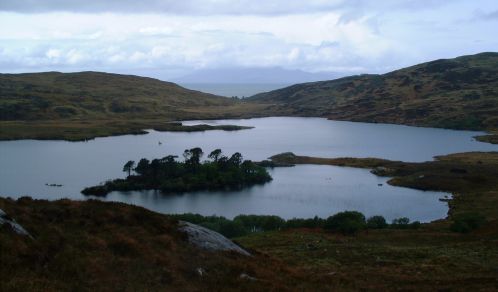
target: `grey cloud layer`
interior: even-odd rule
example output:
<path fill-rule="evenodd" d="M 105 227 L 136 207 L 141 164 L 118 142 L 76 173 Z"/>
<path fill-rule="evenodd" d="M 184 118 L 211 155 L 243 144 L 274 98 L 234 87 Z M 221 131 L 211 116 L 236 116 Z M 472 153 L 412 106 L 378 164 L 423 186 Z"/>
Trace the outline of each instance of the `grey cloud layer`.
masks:
<path fill-rule="evenodd" d="M 431 7 L 443 5 L 449 2 L 444 0 L 427 0 L 423 1 L 407 0 L 387 0 L 379 1 L 357 0 L 279 0 L 267 1 L 243 0 L 239 1 L 219 0 L 185 0 L 181 1 L 175 0 L 101 0 L 1 0 L 0 5 L 0 11 L 24 13 L 65 12 L 88 13 L 110 12 L 129 13 L 164 13 L 194 15 L 211 15 L 215 14 L 226 15 L 273 15 L 310 13 L 337 10 L 351 10 L 349 17 L 369 11 L 378 11 L 427 9 Z"/>
<path fill-rule="evenodd" d="M 444 1 L 440 0 L 307 0 L 240 1 L 218 0 L 162 0 L 0 0 L 0 72 L 18 72 L 48 70 L 74 71 L 93 70 L 171 77 L 175 77 L 195 69 L 231 67 L 281 67 L 287 69 L 298 69 L 310 72 L 327 71 L 354 73 L 384 72 L 424 61 L 486 51 L 497 51 L 498 41 L 490 32 L 497 19 L 498 3 L 494 0 L 467 1 L 463 0 Z M 55 15 L 51 12 L 69 12 Z"/>
<path fill-rule="evenodd" d="M 302 1 L 298 0 L 276 1 L 235 1 L 203 0 L 187 0 L 183 1 L 173 0 L 101 0 L 46 0 L 42 1 L 38 0 L 2 0 L 0 3 L 0 10 L 6 11 L 26 13 L 52 12 L 57 11 L 85 13 L 101 12 L 148 13 L 200 14 L 282 14 L 299 12 L 300 13 L 328 10 L 336 7 L 343 0 L 334 0 L 324 1 L 320 0 Z"/>

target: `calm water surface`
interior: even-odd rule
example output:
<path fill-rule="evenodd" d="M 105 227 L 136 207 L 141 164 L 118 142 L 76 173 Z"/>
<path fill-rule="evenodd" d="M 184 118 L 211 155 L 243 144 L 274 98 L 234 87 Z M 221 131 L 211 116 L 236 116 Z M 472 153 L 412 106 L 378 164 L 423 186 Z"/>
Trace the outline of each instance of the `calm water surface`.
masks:
<path fill-rule="evenodd" d="M 236 96 L 240 98 L 248 97 L 254 95 L 258 93 L 266 92 L 292 85 L 293 84 L 279 83 L 266 83 L 256 83 L 252 84 L 242 83 L 228 83 L 224 84 L 214 83 L 181 83 L 180 85 L 186 88 L 228 97 Z"/>
<path fill-rule="evenodd" d="M 0 195 L 17 198 L 26 194 L 36 198 L 55 199 L 62 198 L 85 199 L 79 192 L 84 188 L 112 178 L 123 177 L 122 166 L 127 160 L 138 160 L 143 157 L 150 159 L 163 157 L 169 154 L 181 155 L 184 149 L 199 146 L 207 152 L 220 147 L 227 155 L 239 150 L 246 159 L 260 160 L 282 152 L 291 151 L 297 154 L 325 157 L 375 157 L 408 161 L 420 161 L 431 160 L 433 156 L 466 151 L 498 151 L 498 146 L 479 142 L 472 139 L 478 132 L 448 130 L 391 125 L 341 122 L 315 118 L 278 118 L 207 121 L 211 124 L 230 124 L 256 126 L 254 129 L 233 132 L 215 131 L 192 133 L 173 133 L 152 131 L 147 135 L 98 138 L 88 142 L 42 141 L 26 140 L 0 142 Z M 425 192 L 385 185 L 387 178 L 374 177 L 368 170 L 327 166 L 302 165 L 291 168 L 278 168 L 270 171 L 274 179 L 271 183 L 237 192 L 201 192 L 166 196 L 156 192 L 111 193 L 106 199 L 131 203 L 164 213 L 177 213 L 192 212 L 208 215 L 216 214 L 231 217 L 241 214 L 275 214 L 285 218 L 318 216 L 325 217 L 342 210 L 359 210 L 368 216 L 379 214 L 391 219 L 405 215 L 413 220 L 428 221 L 444 217 L 447 211 L 447 205 L 437 200 L 447 194 L 436 192 Z M 45 183 L 63 184 L 63 187 L 47 187 Z M 190 121 L 186 124 L 196 124 L 204 121 Z"/>

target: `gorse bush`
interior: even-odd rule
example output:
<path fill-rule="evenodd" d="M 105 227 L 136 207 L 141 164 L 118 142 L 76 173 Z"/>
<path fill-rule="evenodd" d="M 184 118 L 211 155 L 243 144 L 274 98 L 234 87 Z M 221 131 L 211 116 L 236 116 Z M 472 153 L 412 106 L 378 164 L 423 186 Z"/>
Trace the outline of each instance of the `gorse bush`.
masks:
<path fill-rule="evenodd" d="M 381 229 L 389 227 L 384 217 L 382 216 L 380 216 L 376 215 L 378 216 L 373 216 L 367 219 L 366 224 L 368 229 Z"/>
<path fill-rule="evenodd" d="M 253 232 L 263 230 L 277 230 L 285 227 L 286 221 L 279 216 L 269 215 L 239 215 L 234 218 L 233 221 L 241 223 L 244 227 Z"/>
<path fill-rule="evenodd" d="M 455 216 L 455 217 L 451 226 L 450 225 L 450 230 L 456 232 L 463 233 L 467 233 L 478 228 L 483 225 L 486 221 L 485 217 L 479 214 L 475 213 L 465 213 Z"/>
<path fill-rule="evenodd" d="M 287 220 L 285 226 L 287 228 L 320 228 L 324 226 L 325 220 L 316 216 L 313 218 L 304 219 L 300 218 L 295 218 Z"/>
<path fill-rule="evenodd" d="M 411 223 L 410 224 L 410 219 L 406 217 L 401 217 L 393 220 L 391 226 L 390 224 L 390 228 L 397 229 L 418 229 L 421 225 L 422 224 L 418 221 L 415 221 Z"/>
<path fill-rule="evenodd" d="M 365 228 L 366 226 L 365 216 L 361 213 L 356 211 L 345 211 L 336 214 L 327 218 L 323 227 L 327 230 L 333 231 L 340 232 L 344 234 L 353 234 Z"/>
<path fill-rule="evenodd" d="M 405 217 L 401 217 L 399 218 L 393 219 L 392 221 L 392 225 L 396 225 L 400 226 L 403 225 L 408 225 L 410 221 L 409 218 Z"/>

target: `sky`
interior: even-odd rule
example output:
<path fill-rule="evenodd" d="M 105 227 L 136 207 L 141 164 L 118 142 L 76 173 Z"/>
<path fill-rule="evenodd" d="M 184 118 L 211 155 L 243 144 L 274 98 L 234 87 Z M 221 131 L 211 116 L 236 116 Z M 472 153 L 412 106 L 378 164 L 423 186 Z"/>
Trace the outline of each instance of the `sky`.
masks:
<path fill-rule="evenodd" d="M 382 73 L 426 61 L 488 51 L 498 51 L 498 1 L 494 0 L 371 0 L 268 0 L 264 1 L 192 0 L 0 0 L 0 73 L 11 73 L 50 71 L 72 72 L 89 70 L 150 76 L 165 80 L 177 78 L 198 70 L 225 68 L 279 68 L 312 72 L 337 72 L 343 75 L 366 73 Z"/>

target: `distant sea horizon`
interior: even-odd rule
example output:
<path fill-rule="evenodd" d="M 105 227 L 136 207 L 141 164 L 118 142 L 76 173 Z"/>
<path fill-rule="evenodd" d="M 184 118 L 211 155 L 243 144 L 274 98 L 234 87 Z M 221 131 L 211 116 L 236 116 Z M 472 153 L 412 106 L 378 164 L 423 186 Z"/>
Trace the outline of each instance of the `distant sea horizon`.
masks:
<path fill-rule="evenodd" d="M 180 86 L 190 89 L 223 96 L 229 97 L 233 97 L 244 98 L 252 96 L 256 94 L 273 90 L 285 87 L 292 84 L 286 83 L 179 83 Z"/>

